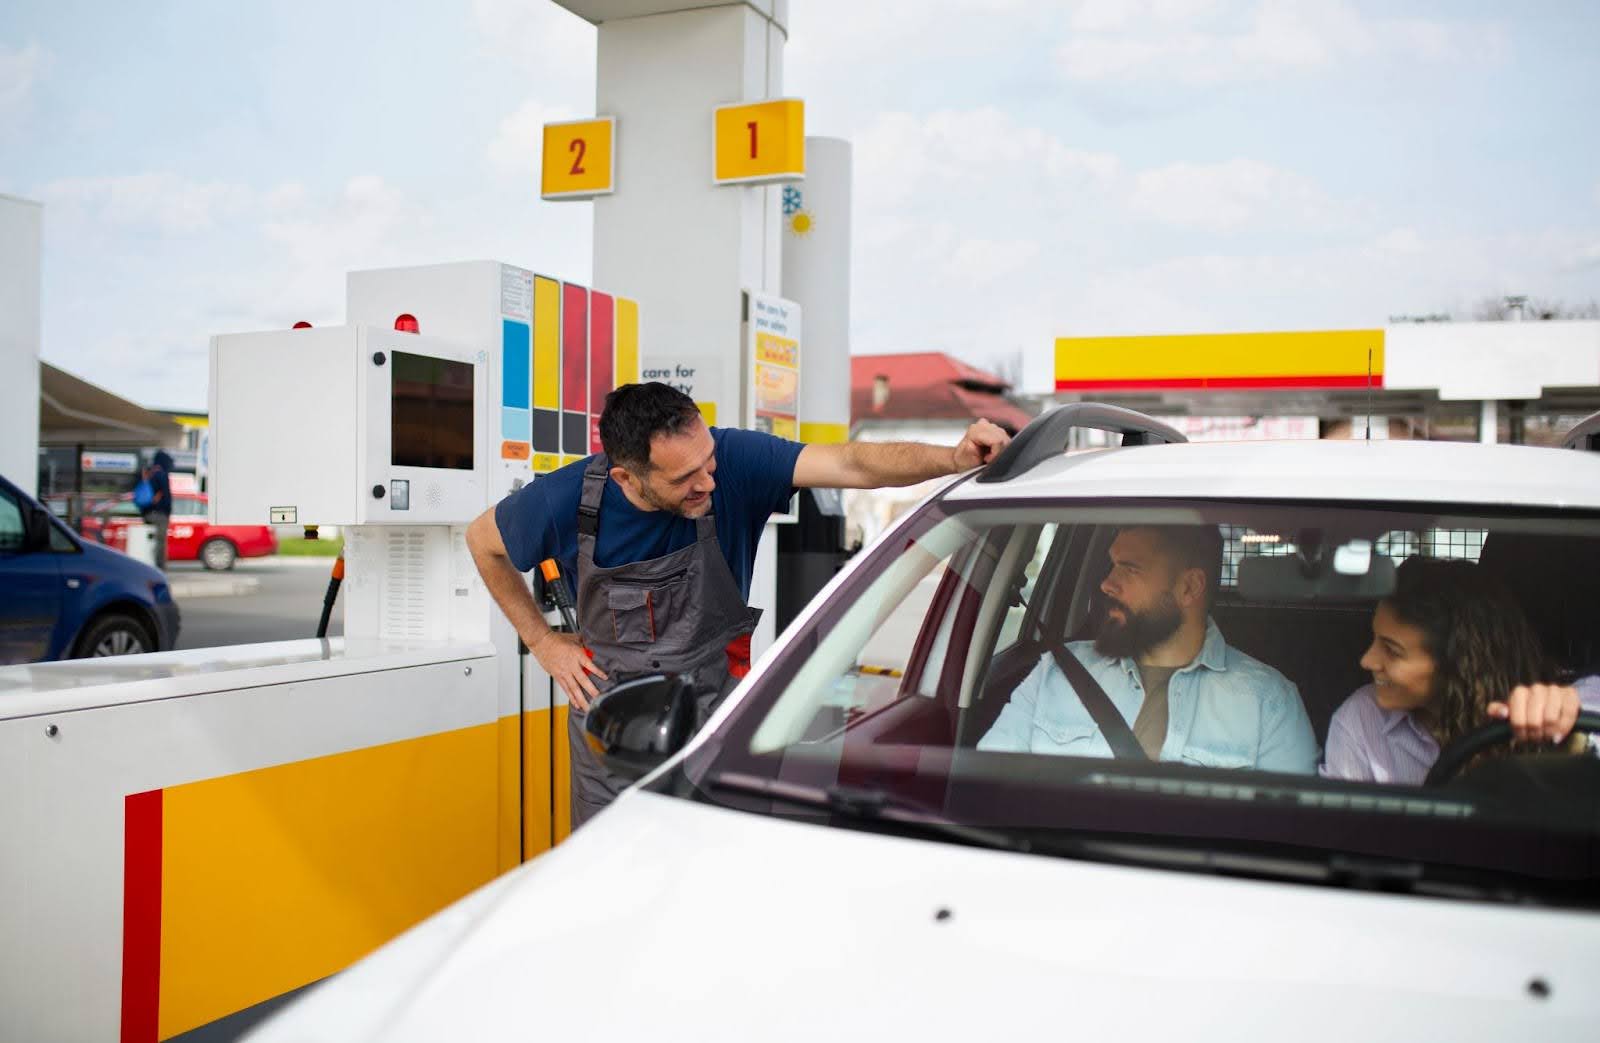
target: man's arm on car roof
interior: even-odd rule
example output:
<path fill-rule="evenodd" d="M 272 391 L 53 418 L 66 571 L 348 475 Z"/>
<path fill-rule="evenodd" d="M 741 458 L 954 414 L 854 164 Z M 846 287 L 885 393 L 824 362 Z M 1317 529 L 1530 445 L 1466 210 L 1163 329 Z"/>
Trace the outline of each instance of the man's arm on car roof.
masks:
<path fill-rule="evenodd" d="M 817 444 L 806 445 L 796 460 L 792 485 L 801 488 L 873 488 L 911 485 L 929 479 L 961 472 L 989 462 L 1010 442 L 1010 436 L 997 426 L 985 420 L 979 420 L 970 426 L 958 445 L 952 448 L 912 442 Z"/>

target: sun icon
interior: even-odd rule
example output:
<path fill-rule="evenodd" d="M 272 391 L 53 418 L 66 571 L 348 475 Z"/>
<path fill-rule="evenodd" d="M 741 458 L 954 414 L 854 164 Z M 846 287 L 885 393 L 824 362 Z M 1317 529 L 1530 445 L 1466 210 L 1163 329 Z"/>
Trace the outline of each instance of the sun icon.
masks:
<path fill-rule="evenodd" d="M 791 231 L 795 234 L 803 237 L 808 235 L 813 231 L 815 224 L 814 218 L 810 211 L 803 209 L 797 209 L 789 218 L 788 223 Z"/>

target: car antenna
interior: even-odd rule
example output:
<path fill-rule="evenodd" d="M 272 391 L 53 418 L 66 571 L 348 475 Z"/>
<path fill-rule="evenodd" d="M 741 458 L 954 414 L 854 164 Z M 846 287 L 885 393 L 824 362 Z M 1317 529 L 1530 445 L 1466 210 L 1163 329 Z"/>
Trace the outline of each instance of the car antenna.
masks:
<path fill-rule="evenodd" d="M 1369 346 L 1367 353 L 1367 371 L 1366 375 L 1367 405 L 1365 420 L 1365 441 L 1371 441 L 1372 413 L 1373 400 L 1372 395 L 1372 350 Z"/>

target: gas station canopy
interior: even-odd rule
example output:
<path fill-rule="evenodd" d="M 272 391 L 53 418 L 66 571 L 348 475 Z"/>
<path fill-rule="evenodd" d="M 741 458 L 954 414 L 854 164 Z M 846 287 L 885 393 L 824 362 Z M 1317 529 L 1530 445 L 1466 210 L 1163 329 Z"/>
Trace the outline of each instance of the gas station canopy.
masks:
<path fill-rule="evenodd" d="M 1058 399 L 1098 398 L 1158 411 L 1216 415 L 1276 413 L 1336 417 L 1371 413 L 1419 416 L 1461 411 L 1467 402 L 1519 401 L 1531 412 L 1582 414 L 1600 410 L 1600 321 L 1543 321 L 1410 324 L 1351 330 L 1060 338 L 1056 341 L 1055 384 Z"/>
<path fill-rule="evenodd" d="M 119 446 L 176 444 L 183 427 L 168 416 L 149 410 L 41 360 L 40 365 L 40 443 L 44 445 Z"/>

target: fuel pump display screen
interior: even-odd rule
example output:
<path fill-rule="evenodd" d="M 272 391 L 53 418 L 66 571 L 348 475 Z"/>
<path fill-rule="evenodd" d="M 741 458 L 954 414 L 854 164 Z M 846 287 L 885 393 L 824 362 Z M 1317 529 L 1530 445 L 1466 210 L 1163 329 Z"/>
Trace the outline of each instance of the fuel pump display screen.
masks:
<path fill-rule="evenodd" d="M 392 353 L 391 451 L 392 465 L 470 470 L 474 467 L 473 364 L 396 351 Z"/>

